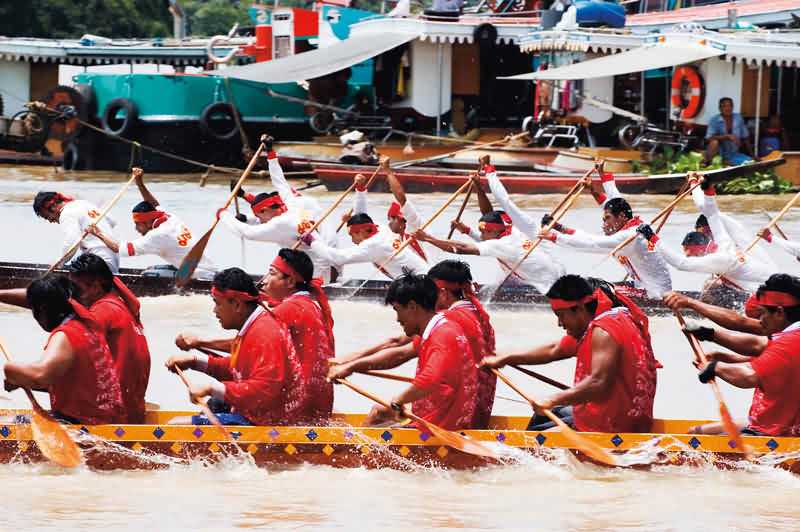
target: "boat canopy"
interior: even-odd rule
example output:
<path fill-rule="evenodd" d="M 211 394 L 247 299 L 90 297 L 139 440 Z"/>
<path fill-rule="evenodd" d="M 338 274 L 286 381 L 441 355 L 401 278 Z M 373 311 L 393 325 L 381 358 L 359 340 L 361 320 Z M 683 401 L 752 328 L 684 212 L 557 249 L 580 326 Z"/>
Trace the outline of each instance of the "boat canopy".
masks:
<path fill-rule="evenodd" d="M 718 47 L 711 44 L 687 43 L 672 43 L 668 44 L 657 42 L 619 53 L 576 63 L 561 67 L 517 75 L 498 78 L 512 80 L 577 80 L 613 76 L 674 66 L 724 55 L 726 52 L 724 47 Z"/>
<path fill-rule="evenodd" d="M 421 32 L 383 32 L 379 34 L 368 32 L 354 36 L 330 46 L 270 61 L 256 63 L 244 66 L 229 67 L 218 72 L 222 76 L 266 83 L 290 83 L 317 78 L 349 67 L 369 59 L 419 37 Z"/>

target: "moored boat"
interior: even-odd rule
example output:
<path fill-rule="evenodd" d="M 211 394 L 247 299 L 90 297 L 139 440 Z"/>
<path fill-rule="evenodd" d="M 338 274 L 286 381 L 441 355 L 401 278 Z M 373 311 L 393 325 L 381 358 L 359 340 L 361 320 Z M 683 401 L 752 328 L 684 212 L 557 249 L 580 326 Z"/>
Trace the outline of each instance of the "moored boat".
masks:
<path fill-rule="evenodd" d="M 121 268 L 118 277 L 138 296 L 152 297 L 177 294 L 202 294 L 210 292 L 212 282 L 205 280 L 193 280 L 185 287 L 180 289 L 175 286 L 175 269 L 169 266 L 157 266 L 145 270 Z M 491 308 L 518 309 L 550 308 L 546 297 L 539 293 L 531 286 L 525 285 L 507 284 L 497 289 L 487 284 L 478 296 L 491 302 L 486 302 Z M 351 279 L 344 282 L 325 285 L 324 289 L 331 299 L 341 299 L 367 301 L 384 301 L 390 280 L 373 280 Z M 0 262 L 0 289 L 25 288 L 33 280 L 45 274 L 49 270 L 49 265 L 41 264 Z M 721 284 L 702 293 L 694 292 L 683 292 L 688 296 L 732 308 L 739 308 L 743 303 L 747 294 L 731 291 Z M 648 314 L 663 314 L 671 311 L 659 300 L 648 299 L 631 295 L 632 299 Z M 259 280 L 261 275 L 253 275 L 254 280 Z"/>
<path fill-rule="evenodd" d="M 471 170 L 449 169 L 440 169 L 425 167 L 410 166 L 396 170 L 396 175 L 405 188 L 407 192 L 420 193 L 453 191 L 462 185 L 469 174 Z M 500 176 L 509 193 L 566 193 L 583 174 L 574 172 L 557 173 L 502 171 Z M 686 173 L 653 175 L 643 174 L 619 174 L 615 176 L 617 185 L 623 193 L 631 194 L 650 193 L 676 193 L 686 181 Z M 369 175 L 375 168 L 365 165 L 349 165 L 330 163 L 311 163 L 316 174 L 329 190 L 345 190 L 352 184 L 354 176 L 359 173 Z M 780 158 L 703 172 L 707 177 L 717 182 L 747 175 L 783 164 L 784 160 Z M 374 185 L 376 191 L 388 191 L 386 183 L 378 179 Z M 489 186 L 484 178 L 483 186 Z"/>
<path fill-rule="evenodd" d="M 234 443 L 220 430 L 214 426 L 168 425 L 170 418 L 191 414 L 177 411 L 149 411 L 143 425 L 115 425 L 75 426 L 87 465 L 96 469 L 152 469 L 196 459 L 216 461 L 240 452 L 248 453 L 256 464 L 263 467 L 276 467 L 309 463 L 343 468 L 354 467 L 409 469 L 418 465 L 457 469 L 466 469 L 498 464 L 493 460 L 467 454 L 449 447 L 436 437 L 414 428 L 368 428 L 360 426 L 365 416 L 360 414 L 335 414 L 329 426 L 229 426 Z M 687 434 L 689 427 L 705 422 L 696 420 L 656 419 L 650 433 L 581 433 L 588 439 L 618 456 L 620 464 L 639 468 L 652 464 L 713 464 L 719 467 L 731 467 L 745 458 L 743 451 L 732 446 L 727 436 Z M 567 450 L 588 461 L 564 435 L 556 431 L 527 431 L 528 417 L 493 416 L 488 429 L 462 431 L 467 437 L 488 445 L 501 457 L 504 464 L 515 464 L 532 455 L 548 458 L 554 450 Z M 743 436 L 743 441 L 749 448 L 756 461 L 796 472 L 800 469 L 794 458 L 800 447 L 800 438 Z M 39 462 L 44 461 L 27 424 L 0 425 L 0 462 L 26 461 Z M 9 414 L 29 414 L 30 410 L 10 410 Z"/>

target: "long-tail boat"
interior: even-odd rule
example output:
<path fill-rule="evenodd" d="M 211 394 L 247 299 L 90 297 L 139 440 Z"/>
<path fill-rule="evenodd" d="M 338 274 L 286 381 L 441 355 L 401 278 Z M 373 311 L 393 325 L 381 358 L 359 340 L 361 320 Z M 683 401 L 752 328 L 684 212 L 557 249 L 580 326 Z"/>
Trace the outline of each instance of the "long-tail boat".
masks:
<path fill-rule="evenodd" d="M 357 414 L 335 414 L 329 426 L 227 426 L 230 436 L 213 426 L 168 425 L 170 418 L 191 414 L 185 411 L 148 411 L 145 425 L 123 425 L 73 426 L 77 441 L 84 449 L 85 462 L 89 467 L 101 470 L 122 469 L 156 469 L 193 460 L 217 461 L 246 452 L 259 467 L 282 467 L 307 463 L 346 468 L 353 467 L 409 469 L 421 466 L 464 469 L 496 465 L 498 461 L 467 454 L 449 447 L 429 433 L 413 428 L 365 428 L 360 426 L 365 416 Z M 581 433 L 586 437 L 618 457 L 619 465 L 640 468 L 655 464 L 712 465 L 732 469 L 747 456 L 724 435 L 696 435 L 686 433 L 690 427 L 705 422 L 697 420 L 656 419 L 650 433 Z M 466 430 L 461 434 L 488 445 L 501 459 L 500 463 L 508 465 L 530 460 L 532 455 L 552 460 L 561 449 L 574 453 L 580 460 L 590 460 L 558 431 L 527 431 L 528 417 L 493 416 L 488 430 Z M 799 472 L 800 468 L 796 461 L 800 438 L 743 436 L 743 440 L 755 462 Z M 44 459 L 33 439 L 30 424 L 0 424 L 0 463 L 19 461 L 40 462 Z M 16 418 L 31 412 L 11 409 L 4 412 Z"/>
<path fill-rule="evenodd" d="M 185 287 L 180 289 L 175 286 L 175 268 L 165 265 L 143 269 L 120 268 L 119 276 L 128 287 L 138 296 L 150 297 L 177 294 L 185 294 L 210 293 L 211 283 L 207 280 L 193 280 Z M 532 286 L 508 283 L 499 288 L 489 285 L 483 286 L 478 296 L 491 302 L 492 308 L 526 309 L 539 308 L 549 308 L 548 300 Z M 329 284 L 324 287 L 326 292 L 331 299 L 344 299 L 364 301 L 383 301 L 391 281 L 385 280 L 350 279 L 340 283 Z M 25 288 L 35 279 L 45 274 L 50 266 L 43 264 L 0 262 L 0 289 Z M 702 292 L 683 292 L 690 297 L 697 298 L 723 306 L 734 308 L 743 305 L 746 294 L 736 292 L 719 285 Z M 630 296 L 649 314 L 662 314 L 671 312 L 661 301 L 639 297 L 635 295 Z M 261 275 L 253 275 L 255 280 L 259 280 Z"/>

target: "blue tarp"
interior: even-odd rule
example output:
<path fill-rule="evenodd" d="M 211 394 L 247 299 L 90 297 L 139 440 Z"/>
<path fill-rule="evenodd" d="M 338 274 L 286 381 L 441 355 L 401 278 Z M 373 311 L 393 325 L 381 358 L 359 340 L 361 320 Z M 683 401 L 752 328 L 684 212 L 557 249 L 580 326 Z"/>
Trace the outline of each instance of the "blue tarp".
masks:
<path fill-rule="evenodd" d="M 616 28 L 623 28 L 625 25 L 625 11 L 624 7 L 615 3 L 600 1 L 579 1 L 574 4 L 576 8 L 577 16 L 576 21 L 581 26 L 606 26 Z"/>

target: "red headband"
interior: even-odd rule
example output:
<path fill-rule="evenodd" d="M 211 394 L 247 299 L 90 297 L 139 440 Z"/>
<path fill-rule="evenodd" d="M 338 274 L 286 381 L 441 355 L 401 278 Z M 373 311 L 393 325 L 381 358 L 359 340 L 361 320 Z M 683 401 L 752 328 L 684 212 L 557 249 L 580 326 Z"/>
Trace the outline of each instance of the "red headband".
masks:
<path fill-rule="evenodd" d="M 253 295 L 246 292 L 234 290 L 226 289 L 222 290 L 212 286 L 211 293 L 213 297 L 225 298 L 232 299 L 236 299 L 244 301 L 249 301 L 256 302 L 260 301 L 260 295 Z"/>
<path fill-rule="evenodd" d="M 285 275 L 291 277 L 297 283 L 302 283 L 306 282 L 300 274 L 287 262 L 280 256 L 276 256 L 276 257 L 270 265 Z"/>
<path fill-rule="evenodd" d="M 136 223 L 147 222 L 151 221 L 156 220 L 164 216 L 166 213 L 162 211 L 158 210 L 146 212 L 132 212 L 133 221 Z"/>
<path fill-rule="evenodd" d="M 280 196 L 276 194 L 277 195 L 270 196 L 264 199 L 257 203 L 251 203 L 251 208 L 253 212 L 257 214 L 260 211 L 267 208 L 279 207 L 283 211 L 287 210 L 285 204 Z"/>
<path fill-rule="evenodd" d="M 351 236 L 354 231 L 360 231 L 358 230 L 368 229 L 370 232 L 370 234 L 375 234 L 378 230 L 378 226 L 373 223 L 364 223 L 360 224 L 353 224 L 348 227 L 348 231 Z"/>
<path fill-rule="evenodd" d="M 500 215 L 502 223 L 491 222 L 487 222 L 483 221 L 479 222 L 479 229 L 482 230 L 501 231 L 500 237 L 505 236 L 511 234 L 513 224 L 511 218 L 505 213 L 501 213 Z"/>
<path fill-rule="evenodd" d="M 396 217 L 405 218 L 402 214 L 401 209 L 402 208 L 400 204 L 396 202 L 392 202 L 389 208 L 387 213 L 387 217 Z"/>
<path fill-rule="evenodd" d="M 762 306 L 785 307 L 792 307 L 800 305 L 800 300 L 792 295 L 787 293 L 776 291 L 771 291 L 764 291 L 757 295 L 757 303 Z"/>
<path fill-rule="evenodd" d="M 555 311 L 572 308 L 597 300 L 600 296 L 600 294 L 604 295 L 601 289 L 598 288 L 592 293 L 578 300 L 567 300 L 556 298 L 550 298 L 551 309 Z"/>
<path fill-rule="evenodd" d="M 760 316 L 762 311 L 759 307 L 759 302 L 755 294 L 752 294 L 746 301 L 744 305 L 744 312 L 747 317 L 754 319 L 758 319 Z"/>
<path fill-rule="evenodd" d="M 55 192 L 53 196 L 43 204 L 42 208 L 48 210 L 57 202 L 61 202 L 65 203 L 73 200 L 73 198 L 65 195 L 59 192 Z"/>
<path fill-rule="evenodd" d="M 697 244 L 683 245 L 684 249 L 686 253 L 691 253 L 695 256 L 700 255 L 704 255 L 716 252 L 718 248 L 718 246 L 715 242 L 711 241 L 706 244 Z"/>

